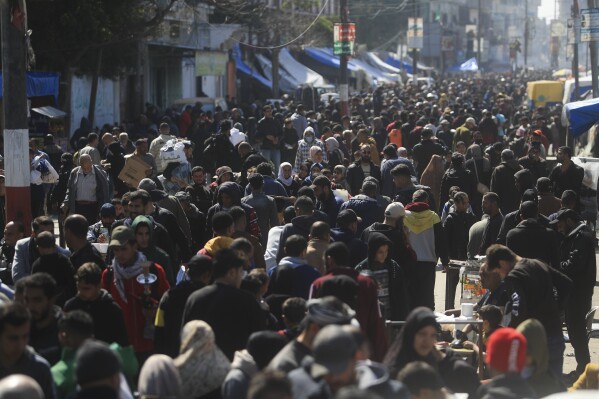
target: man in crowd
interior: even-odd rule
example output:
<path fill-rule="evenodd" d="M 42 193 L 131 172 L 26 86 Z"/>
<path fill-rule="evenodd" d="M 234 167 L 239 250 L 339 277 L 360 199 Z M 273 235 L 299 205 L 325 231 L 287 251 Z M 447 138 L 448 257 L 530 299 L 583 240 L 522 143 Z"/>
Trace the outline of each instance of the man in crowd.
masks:
<path fill-rule="evenodd" d="M 150 155 L 154 158 L 156 165 L 156 175 L 162 174 L 167 165 L 162 160 L 160 156 L 160 151 L 163 146 L 170 140 L 174 140 L 177 138 L 170 134 L 170 127 L 168 123 L 164 122 L 160 124 L 159 132 L 159 136 L 152 141 L 150 145 L 149 150 Z"/>
<path fill-rule="evenodd" d="M 236 255 L 234 251 L 227 248 L 219 251 L 215 256 L 213 264 L 213 275 L 214 283 L 199 290 L 190 295 L 186 302 L 183 314 L 182 325 L 192 320 L 203 320 L 211 326 L 214 332 L 217 345 L 231 361 L 235 352 L 244 348 L 248 338 L 254 332 L 265 329 L 265 318 L 258 302 L 247 292 L 240 289 L 243 273 L 244 261 Z"/>
<path fill-rule="evenodd" d="M 379 181 L 381 181 L 381 175 L 380 168 L 371 161 L 371 146 L 368 144 L 362 144 L 360 147 L 360 159 L 353 163 L 347 170 L 347 174 L 346 179 L 350 187 L 350 194 L 355 196 L 359 194 L 363 182 L 365 178 L 371 176 L 375 178 Z"/>
<path fill-rule="evenodd" d="M 83 215 L 87 220 L 89 225 L 95 223 L 100 209 L 103 204 L 109 202 L 110 198 L 108 177 L 102 168 L 92 163 L 92 159 L 89 155 L 85 154 L 80 156 L 80 166 L 76 167 L 71 171 L 67 185 L 67 191 L 61 210 L 64 216 L 75 213 Z"/>
<path fill-rule="evenodd" d="M 91 161 L 93 165 L 100 166 L 101 162 L 101 155 L 99 149 L 98 151 L 99 138 L 98 134 L 94 133 L 89 133 L 87 137 L 87 145 L 79 151 L 79 162 L 81 162 L 81 157 L 84 155 L 89 155 Z"/>
<path fill-rule="evenodd" d="M 19 280 L 31 274 L 33 262 L 40 256 L 36 246 L 35 240 L 38 234 L 42 232 L 54 232 L 54 223 L 51 218 L 44 216 L 39 216 L 33 220 L 31 225 L 32 229 L 31 237 L 21 239 L 17 241 L 12 268 L 12 277 L 15 284 Z M 70 252 L 63 248 L 57 246 L 57 251 L 66 256 L 70 256 Z"/>
<path fill-rule="evenodd" d="M 558 149 L 556 157 L 559 164 L 554 167 L 548 178 L 552 181 L 554 193 L 556 197 L 560 197 L 565 190 L 573 190 L 576 194 L 580 196 L 582 187 L 582 183 L 584 176 L 584 169 L 576 164 L 571 160 L 572 156 L 572 152 L 571 148 L 563 146 Z"/>
<path fill-rule="evenodd" d="M 39 355 L 28 345 L 29 341 L 32 318 L 30 313 L 24 305 L 19 303 L 11 303 L 0 306 L 0 380 L 11 375 L 20 374 L 28 376 L 37 382 L 42 389 L 46 399 L 52 399 L 56 398 L 56 394 L 49 363 Z"/>
<path fill-rule="evenodd" d="M 280 145 L 280 140 L 282 139 L 283 133 L 282 124 L 273 118 L 273 108 L 269 105 L 265 105 L 263 108 L 263 118 L 258 121 L 256 134 L 256 138 L 261 144 L 260 146 L 262 155 L 267 159 L 272 161 L 276 170 L 279 168 L 281 156 Z"/>
<path fill-rule="evenodd" d="M 72 251 L 70 259 L 75 271 L 85 263 L 90 262 L 95 263 L 101 267 L 104 267 L 104 262 L 100 254 L 97 249 L 93 247 L 87 239 L 88 229 L 88 223 L 85 217 L 81 215 L 74 214 L 66 217 L 64 224 L 64 234 L 67 245 Z M 107 236 L 105 240 L 109 240 Z M 113 206 L 110 204 L 104 204 L 107 205 Z M 102 210 L 105 209 L 103 205 Z"/>
<path fill-rule="evenodd" d="M 557 270 L 539 260 L 520 257 L 506 247 L 495 243 L 486 250 L 488 269 L 498 274 L 505 282 L 510 299 L 506 306 L 504 319 L 506 326 L 517 327 L 522 321 L 532 318 L 538 319 L 543 325 L 547 334 L 549 365 L 550 370 L 556 375 L 562 375 L 563 363 L 563 354 L 565 347 L 561 325 L 559 308 L 571 292 L 572 280 Z M 557 292 L 557 296 L 553 292 Z"/>
<path fill-rule="evenodd" d="M 13 285 L 12 271 L 15 249 L 17 242 L 23 238 L 24 234 L 24 227 L 22 223 L 12 221 L 7 223 L 4 229 L 4 236 L 0 244 L 0 281 L 8 285 Z"/>
<path fill-rule="evenodd" d="M 561 247 L 561 257 L 558 268 L 572 280 L 572 289 L 565 308 L 566 323 L 572 345 L 574 349 L 577 363 L 576 372 L 580 375 L 590 361 L 586 325 L 586 315 L 590 309 L 596 277 L 595 236 L 581 219 L 575 211 L 570 209 L 564 209 L 559 211 L 554 222 L 557 226 L 560 233 L 564 235 Z"/>

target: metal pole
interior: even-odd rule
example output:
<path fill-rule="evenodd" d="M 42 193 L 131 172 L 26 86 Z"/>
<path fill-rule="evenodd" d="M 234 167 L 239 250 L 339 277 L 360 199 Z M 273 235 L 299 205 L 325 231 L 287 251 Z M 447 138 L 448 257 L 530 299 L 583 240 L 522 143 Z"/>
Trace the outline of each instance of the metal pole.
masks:
<path fill-rule="evenodd" d="M 481 62 L 481 30 L 482 26 L 481 23 L 482 9 L 481 4 L 481 0 L 478 0 L 478 8 L 477 29 L 477 60 L 480 66 Z"/>
<path fill-rule="evenodd" d="M 577 101 L 579 100 L 579 50 L 578 39 L 580 33 L 576 32 L 578 25 L 577 20 L 578 22 L 579 14 L 578 1 L 574 0 L 573 5 L 571 9 L 572 17 L 574 21 L 575 38 L 575 42 L 573 45 L 573 51 L 572 68 L 574 75 L 575 86 L 574 89 L 574 100 Z"/>
<path fill-rule="evenodd" d="M 24 0 L 18 1 L 0 0 L 2 44 L 3 101 L 4 121 L 3 129 L 5 148 L 4 152 L 6 184 L 6 221 L 19 221 L 23 223 L 28 232 L 31 224 L 30 167 L 29 156 L 29 137 L 27 113 L 26 75 L 27 64 L 26 55 L 26 10 Z"/>
<path fill-rule="evenodd" d="M 339 84 L 340 103 L 341 113 L 342 116 L 349 116 L 349 109 L 348 102 L 349 98 L 348 75 L 348 55 L 342 54 L 340 57 Z M 344 26 L 345 29 L 348 22 L 348 0 L 340 0 L 340 21 Z"/>
<path fill-rule="evenodd" d="M 590 59 L 592 78 L 592 90 L 593 98 L 597 98 L 599 95 L 599 91 L 598 72 L 599 72 L 597 64 L 597 49 L 596 42 L 590 40 L 589 44 L 590 54 Z M 597 7 L 596 0 L 588 0 L 588 8 L 592 9 Z"/>
<path fill-rule="evenodd" d="M 412 59 L 413 68 L 412 72 L 413 78 L 412 76 L 413 85 L 417 87 L 417 48 L 415 47 L 417 39 L 416 40 L 417 34 L 417 25 L 418 12 L 417 3 L 416 0 L 413 4 L 413 13 L 414 17 L 413 32 L 413 38 Z"/>
<path fill-rule="evenodd" d="M 528 5 L 528 0 L 525 0 L 525 16 L 524 37 L 524 66 L 526 69 L 527 65 L 528 52 L 529 32 L 529 26 Z"/>

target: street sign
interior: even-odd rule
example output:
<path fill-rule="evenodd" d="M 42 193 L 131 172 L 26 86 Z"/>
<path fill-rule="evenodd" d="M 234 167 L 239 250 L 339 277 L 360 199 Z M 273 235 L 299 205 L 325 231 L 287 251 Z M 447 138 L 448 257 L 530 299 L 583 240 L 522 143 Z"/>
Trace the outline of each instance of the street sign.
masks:
<path fill-rule="evenodd" d="M 561 21 L 557 20 L 552 20 L 551 22 L 550 29 L 551 35 L 549 36 L 556 37 L 561 37 L 565 35 L 566 33 L 566 26 Z"/>
<path fill-rule="evenodd" d="M 423 49 L 423 39 L 424 35 L 423 22 L 423 18 L 418 18 L 408 17 L 407 37 L 408 41 L 408 47 L 410 48 Z"/>
<path fill-rule="evenodd" d="M 355 23 L 348 23 L 344 24 L 340 23 L 334 23 L 334 44 L 333 49 L 334 55 L 353 55 L 353 51 L 356 37 L 355 30 Z"/>
<path fill-rule="evenodd" d="M 356 37 L 355 23 L 348 23 L 344 24 L 340 23 L 334 23 L 334 42 L 354 42 Z"/>
<path fill-rule="evenodd" d="M 355 42 L 347 42 L 335 41 L 333 49 L 334 55 L 353 55 L 353 51 Z"/>
<path fill-rule="evenodd" d="M 572 18 L 567 20 L 567 37 L 568 41 L 566 42 L 569 44 L 575 44 L 579 42 L 580 40 L 580 19 L 576 18 L 572 19 Z"/>
<path fill-rule="evenodd" d="M 580 33 L 581 41 L 584 42 L 599 41 L 599 8 L 595 8 L 591 9 L 584 9 L 580 10 Z"/>

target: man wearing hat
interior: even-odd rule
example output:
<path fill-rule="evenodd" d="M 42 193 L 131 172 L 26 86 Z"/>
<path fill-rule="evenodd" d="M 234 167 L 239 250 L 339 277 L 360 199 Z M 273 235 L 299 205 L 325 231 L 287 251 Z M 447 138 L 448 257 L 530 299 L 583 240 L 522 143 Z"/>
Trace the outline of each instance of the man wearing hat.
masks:
<path fill-rule="evenodd" d="M 498 274 L 505 283 L 510 299 L 506 305 L 504 320 L 505 325 L 516 328 L 521 322 L 530 318 L 538 319 L 543 325 L 547 334 L 549 366 L 555 375 L 561 375 L 563 367 L 563 354 L 565 347 L 559 310 L 565 300 L 571 292 L 572 280 L 559 271 L 536 259 L 522 258 L 505 246 L 498 244 L 493 244 L 486 251 L 488 270 Z"/>
<path fill-rule="evenodd" d="M 152 330 L 157 306 L 162 296 L 170 287 L 164 270 L 160 265 L 147 261 L 146 257 L 138 250 L 135 234 L 132 228 L 125 226 L 117 226 L 112 232 L 109 247 L 115 255 L 111 265 L 103 272 L 101 286 L 109 292 L 123 311 L 129 340 L 141 364 L 148 357 L 154 349 L 153 334 Z M 141 283 L 137 281 L 139 275 L 146 275 L 149 283 Z"/>
<path fill-rule="evenodd" d="M 566 304 L 565 313 L 569 336 L 574 350 L 577 363 L 576 371 L 581 374 L 590 361 L 590 357 L 586 332 L 586 315 L 590 309 L 596 277 L 595 235 L 581 219 L 578 213 L 570 209 L 562 209 L 557 214 L 557 219 L 552 222 L 564 236 L 561 246 L 561 260 L 558 268 L 571 279 L 573 284 L 571 293 Z"/>
<path fill-rule="evenodd" d="M 520 375 L 526 363 L 526 356 L 527 342 L 525 337 L 519 332 L 512 328 L 501 328 L 494 332 L 489 339 L 487 346 L 486 358 L 485 360 L 490 371 L 492 378 L 488 383 L 480 386 L 477 391 L 475 397 L 478 398 L 500 398 L 536 398 L 537 395 L 533 389 Z"/>
<path fill-rule="evenodd" d="M 312 185 L 317 201 L 314 207 L 328 215 L 328 222 L 330 226 L 335 225 L 338 214 L 341 206 L 344 202 L 343 198 L 339 197 L 332 189 L 331 181 L 325 175 L 319 175 L 314 180 Z"/>
<path fill-rule="evenodd" d="M 160 151 L 163 146 L 170 140 L 176 140 L 176 137 L 170 134 L 170 128 L 168 123 L 164 122 L 160 124 L 159 136 L 152 141 L 150 145 L 149 150 L 150 155 L 154 158 L 156 165 L 156 174 L 162 174 L 167 165 L 162 160 L 160 156 Z"/>
<path fill-rule="evenodd" d="M 314 339 L 313 350 L 314 360 L 293 371 L 289 375 L 295 399 L 306 399 L 316 397 L 331 397 L 345 386 L 354 385 L 356 378 L 355 373 L 357 344 L 352 334 L 341 326 L 335 325 L 329 325 L 320 330 Z"/>
<path fill-rule="evenodd" d="M 282 371 L 288 373 L 300 367 L 304 358 L 312 355 L 313 346 L 316 335 L 325 327 L 329 325 L 342 325 L 349 324 L 356 313 L 347 305 L 336 298 L 331 296 L 327 296 L 322 298 L 313 299 L 308 302 L 306 316 L 303 328 L 298 337 L 286 345 L 271 361 L 268 368 Z"/>

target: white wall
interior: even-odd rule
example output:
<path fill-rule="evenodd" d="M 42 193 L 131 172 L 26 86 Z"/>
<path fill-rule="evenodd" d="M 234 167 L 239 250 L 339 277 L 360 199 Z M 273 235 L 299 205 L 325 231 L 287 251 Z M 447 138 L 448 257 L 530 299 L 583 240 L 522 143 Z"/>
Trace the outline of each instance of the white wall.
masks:
<path fill-rule="evenodd" d="M 195 61 L 192 57 L 182 58 L 182 98 L 191 98 L 196 97 L 196 86 L 195 65 Z"/>
<path fill-rule="evenodd" d="M 94 123 L 93 126 L 101 127 L 104 123 L 111 123 L 120 122 L 119 91 L 119 82 L 106 79 L 99 79 L 97 92 Z M 91 84 L 92 80 L 90 76 L 84 76 L 80 77 L 74 76 L 72 80 L 71 89 L 71 133 L 80 126 L 81 118 L 88 116 L 90 102 Z"/>

